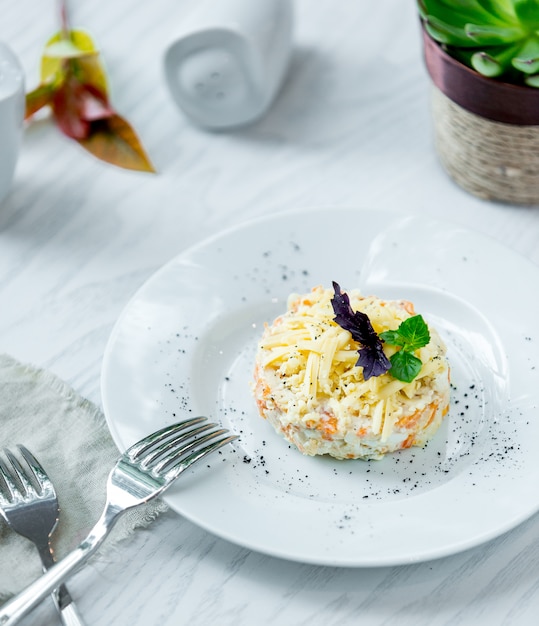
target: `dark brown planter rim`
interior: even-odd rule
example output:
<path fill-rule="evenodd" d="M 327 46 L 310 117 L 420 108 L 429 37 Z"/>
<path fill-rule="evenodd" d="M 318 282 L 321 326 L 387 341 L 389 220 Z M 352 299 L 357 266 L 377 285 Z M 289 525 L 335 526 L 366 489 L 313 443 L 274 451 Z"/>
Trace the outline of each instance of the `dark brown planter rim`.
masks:
<path fill-rule="evenodd" d="M 451 57 L 438 43 L 433 40 L 423 28 L 424 53 L 427 69 L 434 84 L 450 99 L 465 109 L 484 118 L 500 122 L 517 125 L 539 125 L 539 89 L 511 84 L 485 77 Z"/>

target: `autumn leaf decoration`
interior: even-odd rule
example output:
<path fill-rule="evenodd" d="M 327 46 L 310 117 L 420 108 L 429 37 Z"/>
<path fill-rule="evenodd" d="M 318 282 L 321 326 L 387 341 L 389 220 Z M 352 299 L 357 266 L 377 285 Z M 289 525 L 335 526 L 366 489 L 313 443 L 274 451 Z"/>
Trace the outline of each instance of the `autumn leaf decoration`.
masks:
<path fill-rule="evenodd" d="M 26 120 L 48 105 L 60 130 L 67 136 L 75 140 L 84 148 L 98 158 L 114 165 L 128 169 L 151 172 L 155 171 L 131 125 L 113 109 L 109 99 L 106 74 L 99 57 L 99 53 L 89 35 L 82 30 L 71 30 L 67 24 L 66 11 L 62 10 L 62 30 L 51 38 L 45 46 L 41 62 L 41 78 L 39 86 L 26 95 Z"/>

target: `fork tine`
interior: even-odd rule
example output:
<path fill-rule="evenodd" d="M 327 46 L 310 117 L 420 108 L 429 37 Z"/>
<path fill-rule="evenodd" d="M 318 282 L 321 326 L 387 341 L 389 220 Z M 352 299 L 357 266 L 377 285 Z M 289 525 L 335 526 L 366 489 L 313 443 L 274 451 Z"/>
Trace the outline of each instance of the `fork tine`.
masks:
<path fill-rule="evenodd" d="M 164 443 L 147 452 L 141 463 L 142 467 L 149 468 L 163 458 L 167 453 L 170 458 L 170 454 L 177 452 L 185 453 L 196 446 L 219 434 L 224 434 L 229 431 L 223 429 L 216 431 L 219 425 L 212 423 L 208 423 L 169 440 L 165 439 Z M 199 437 L 202 433 L 213 430 L 203 437 Z"/>
<path fill-rule="evenodd" d="M 5 448 L 4 450 L 4 454 L 11 464 L 14 476 L 18 480 L 26 493 L 31 496 L 39 496 L 37 489 L 28 477 L 26 472 L 23 468 L 19 461 L 10 450 Z"/>
<path fill-rule="evenodd" d="M 36 482 L 39 486 L 43 494 L 49 494 L 56 495 L 53 483 L 52 482 L 42 466 L 32 453 L 27 448 L 21 444 L 16 444 L 22 456 L 25 460 L 32 475 Z"/>
<path fill-rule="evenodd" d="M 179 452 L 172 457 L 164 460 L 155 467 L 154 471 L 159 473 L 165 471 L 167 480 L 172 480 L 193 464 L 227 444 L 239 438 L 237 435 L 229 435 L 228 437 L 215 441 L 200 449 L 192 452 L 186 458 L 184 451 Z M 229 432 L 225 430 L 224 433 Z"/>
<path fill-rule="evenodd" d="M 164 454 L 159 455 L 158 459 L 154 454 L 152 461 L 154 464 L 152 471 L 158 474 L 162 472 L 163 468 L 174 460 L 185 455 L 201 445 L 220 436 L 227 434 L 230 432 L 225 429 L 218 429 L 220 430 L 213 431 L 193 441 L 182 439 L 178 440 L 175 445 L 169 447 Z"/>
<path fill-rule="evenodd" d="M 191 418 L 182 422 L 166 427 L 149 435 L 136 443 L 126 450 L 126 453 L 131 460 L 136 461 L 140 456 L 144 454 L 152 447 L 172 435 L 188 429 L 193 426 L 202 422 L 206 421 L 206 417 L 201 416 L 199 417 Z"/>
<path fill-rule="evenodd" d="M 22 499 L 22 495 L 19 487 L 14 480 L 12 472 L 9 468 L 7 464 L 4 460 L 0 458 L 0 474 L 7 488 L 7 498 L 9 501 L 13 501 Z"/>
<path fill-rule="evenodd" d="M 13 498 L 13 491 L 11 483 L 9 479 L 10 474 L 7 467 L 2 459 L 0 459 L 0 509 L 4 506 L 9 505 Z M 13 487 L 17 487 L 14 484 Z M 0 513 L 2 513 L 1 509 Z"/>

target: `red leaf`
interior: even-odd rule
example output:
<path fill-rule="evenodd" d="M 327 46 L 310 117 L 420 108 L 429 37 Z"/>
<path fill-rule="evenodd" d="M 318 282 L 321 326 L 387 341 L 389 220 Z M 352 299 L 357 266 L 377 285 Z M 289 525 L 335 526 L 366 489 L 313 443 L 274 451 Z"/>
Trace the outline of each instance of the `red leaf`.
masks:
<path fill-rule="evenodd" d="M 83 85 L 83 89 L 80 94 L 80 112 L 81 118 L 87 121 L 95 121 L 112 116 L 115 112 L 110 106 L 106 96 L 93 86 L 89 85 Z"/>
<path fill-rule="evenodd" d="M 68 67 L 64 81 L 57 89 L 52 100 L 53 111 L 59 126 L 66 135 L 77 140 L 88 138 L 90 131 L 90 123 L 113 116 L 114 112 L 109 104 L 107 96 L 94 86 L 81 82 Z"/>
<path fill-rule="evenodd" d="M 73 76 L 67 76 L 65 80 L 55 93 L 52 102 L 52 106 L 55 118 L 61 131 L 69 137 L 77 140 L 86 138 L 90 132 L 90 125 L 89 121 L 83 118 L 81 113 L 83 108 L 82 101 L 84 86 L 79 83 Z"/>

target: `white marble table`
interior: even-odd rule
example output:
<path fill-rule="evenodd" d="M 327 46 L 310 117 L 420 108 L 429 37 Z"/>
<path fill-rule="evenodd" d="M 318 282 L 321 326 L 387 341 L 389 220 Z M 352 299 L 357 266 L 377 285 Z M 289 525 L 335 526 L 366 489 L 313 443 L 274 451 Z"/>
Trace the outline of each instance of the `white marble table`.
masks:
<path fill-rule="evenodd" d="M 192 0 L 115 1 L 85 0 L 72 3 L 72 21 L 92 33 L 103 51 L 111 81 L 114 105 L 134 124 L 159 172 L 156 176 L 121 171 L 94 160 L 44 120 L 27 129 L 11 195 L 0 205 L 0 350 L 55 372 L 93 402 L 100 404 L 100 370 L 104 349 L 113 324 L 132 293 L 163 263 L 203 237 L 251 217 L 299 207 L 344 206 L 386 209 L 446 219 L 496 238 L 539 263 L 539 214 L 535 208 L 519 208 L 479 201 L 454 185 L 442 170 L 434 153 L 429 115 L 429 85 L 422 61 L 415 3 L 392 0 L 373 2 L 296 0 L 295 55 L 284 88 L 268 115 L 252 127 L 213 135 L 193 127 L 170 102 L 162 77 L 161 58 L 164 42 L 173 36 Z M 114 554 L 103 554 L 69 584 L 88 625 L 96 625 L 315 625 L 484 626 L 535 625 L 539 609 L 539 522 L 536 516 L 498 539 L 463 553 L 423 564 L 371 569 L 345 569 L 297 564 L 265 556 L 220 540 L 170 511 Z M 1 36 L 19 56 L 27 74 L 28 88 L 36 84 L 38 61 L 44 40 L 55 30 L 55 3 L 1 0 Z M 45 605 L 24 620 L 24 624 L 57 624 L 55 613 Z"/>

